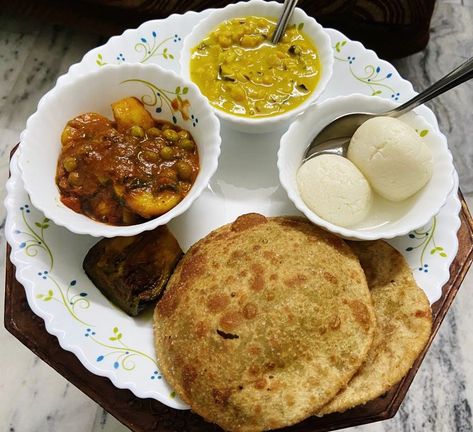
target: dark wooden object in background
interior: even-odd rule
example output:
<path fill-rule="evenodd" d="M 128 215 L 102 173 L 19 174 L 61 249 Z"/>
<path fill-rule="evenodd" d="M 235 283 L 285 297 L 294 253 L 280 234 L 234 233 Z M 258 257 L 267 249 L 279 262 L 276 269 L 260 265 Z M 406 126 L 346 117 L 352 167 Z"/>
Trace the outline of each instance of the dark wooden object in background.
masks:
<path fill-rule="evenodd" d="M 152 399 L 140 399 L 133 395 L 131 391 L 116 388 L 109 379 L 97 376 L 85 369 L 75 355 L 61 348 L 56 337 L 49 334 L 45 329 L 43 320 L 35 315 L 28 305 L 23 287 L 15 280 L 15 268 L 9 259 L 11 247 L 7 246 L 5 301 L 5 327 L 28 348 L 125 425 L 135 432 L 197 432 L 222 431 L 219 427 L 207 423 L 198 416 L 189 411 L 174 410 Z M 363 406 L 348 411 L 342 414 L 334 414 L 321 418 L 312 417 L 298 424 L 282 430 L 289 432 L 323 432 L 388 419 L 394 416 L 398 410 L 420 365 L 461 285 L 473 259 L 473 221 L 463 197 L 460 192 L 462 207 L 460 216 L 461 224 L 458 234 L 459 246 L 458 253 L 450 267 L 450 278 L 442 290 L 442 297 L 432 306 L 433 316 L 432 334 L 427 345 L 406 377 L 387 394 Z"/>
<path fill-rule="evenodd" d="M 402 57 L 423 49 L 428 42 L 430 21 L 436 0 L 299 0 L 299 6 L 325 26 L 338 29 L 351 39 L 360 41 L 368 48 L 375 50 L 380 57 L 389 59 Z M 164 18 L 173 13 L 183 13 L 189 10 L 199 11 L 212 7 L 221 7 L 236 1 L 228 0 L 75 0 L 0 0 L 0 7 L 3 14 L 10 14 L 22 17 L 37 19 L 109 36 L 122 33 L 126 28 L 135 28 L 145 21 L 157 18 Z"/>

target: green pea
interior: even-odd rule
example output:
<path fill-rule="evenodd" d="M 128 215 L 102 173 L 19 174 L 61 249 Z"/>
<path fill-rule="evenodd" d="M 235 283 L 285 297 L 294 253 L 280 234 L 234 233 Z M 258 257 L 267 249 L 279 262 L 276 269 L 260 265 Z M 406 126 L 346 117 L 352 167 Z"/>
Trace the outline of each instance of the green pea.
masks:
<path fill-rule="evenodd" d="M 159 156 L 158 153 L 155 152 L 150 150 L 145 150 L 143 153 L 144 158 L 148 161 L 151 162 L 156 162 L 159 160 Z M 170 147 L 166 147 L 164 148 L 168 148 Z"/>
<path fill-rule="evenodd" d="M 77 161 L 75 157 L 68 157 L 64 159 L 63 164 L 64 167 L 67 172 L 71 172 L 75 170 L 77 167 Z"/>
<path fill-rule="evenodd" d="M 178 144 L 182 149 L 191 151 L 192 150 L 193 150 L 195 145 L 193 141 L 189 139 L 181 139 Z"/>
<path fill-rule="evenodd" d="M 134 125 L 130 128 L 130 132 L 132 136 L 139 138 L 143 138 L 145 134 L 144 130 L 141 126 L 135 125 Z"/>
<path fill-rule="evenodd" d="M 162 136 L 162 131 L 158 128 L 154 127 L 147 129 L 147 135 L 151 137 L 157 137 Z"/>
<path fill-rule="evenodd" d="M 190 137 L 190 135 L 188 131 L 184 130 L 180 130 L 178 133 L 179 138 L 182 139 L 189 139 Z"/>
<path fill-rule="evenodd" d="M 68 182 L 73 186 L 80 186 L 82 183 L 82 179 L 81 177 L 77 171 L 72 171 L 68 176 Z"/>
<path fill-rule="evenodd" d="M 178 134 L 175 130 L 171 129 L 167 129 L 163 132 L 163 136 L 168 140 L 174 143 L 175 142 L 177 142 L 179 138 Z"/>
<path fill-rule="evenodd" d="M 184 161 L 178 161 L 175 166 L 177 170 L 178 176 L 183 180 L 190 180 L 192 176 L 192 168 L 190 164 Z"/>
<path fill-rule="evenodd" d="M 173 158 L 174 152 L 172 148 L 168 146 L 164 146 L 160 151 L 160 155 L 162 159 L 167 160 L 169 160 Z"/>

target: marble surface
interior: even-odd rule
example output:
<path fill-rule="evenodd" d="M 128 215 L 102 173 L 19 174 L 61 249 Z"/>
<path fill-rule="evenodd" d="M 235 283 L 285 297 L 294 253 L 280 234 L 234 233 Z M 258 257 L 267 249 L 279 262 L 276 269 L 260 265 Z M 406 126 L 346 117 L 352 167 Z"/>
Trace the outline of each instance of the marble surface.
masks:
<path fill-rule="evenodd" d="M 348 429 L 352 432 L 385 432 L 450 431 L 467 432 L 473 430 L 472 412 L 473 398 L 473 316 L 473 297 L 470 293 L 473 288 L 473 272 L 470 271 L 430 350 L 425 359 L 397 416 L 389 421 Z M 54 85 L 56 78 L 90 49 L 104 42 L 100 37 L 63 28 L 0 16 L 0 200 L 4 195 L 4 184 L 8 174 L 8 154 L 16 143 L 29 115 L 33 113 L 40 97 Z M 0 344 L 3 354 L 0 358 L 0 430 L 14 432 L 99 432 L 123 432 L 127 429 L 25 348 L 2 327 L 0 331 Z M 410 80 L 417 90 L 424 88 L 473 54 L 473 0 L 444 0 L 437 2 L 432 23 L 431 41 L 425 51 L 395 62 L 402 76 Z M 438 115 L 442 131 L 447 135 L 460 176 L 462 190 L 467 193 L 467 201 L 473 209 L 473 127 L 471 108 L 473 97 L 473 82 L 469 82 L 428 104 Z M 6 250 L 3 230 L 5 215 L 3 206 L 0 211 L 0 251 Z M 4 254 L 0 254 L 0 264 L 4 269 Z M 3 306 L 0 313 L 3 322 Z"/>

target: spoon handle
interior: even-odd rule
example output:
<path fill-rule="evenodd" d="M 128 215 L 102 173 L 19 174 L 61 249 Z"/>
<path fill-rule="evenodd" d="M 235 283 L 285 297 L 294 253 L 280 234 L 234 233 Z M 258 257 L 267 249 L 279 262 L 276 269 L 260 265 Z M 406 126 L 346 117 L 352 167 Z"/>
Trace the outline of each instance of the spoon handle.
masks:
<path fill-rule="evenodd" d="M 279 19 L 276 25 L 275 31 L 274 31 L 271 42 L 276 45 L 280 40 L 285 30 L 289 20 L 290 19 L 295 8 L 297 4 L 298 0 L 284 0 L 283 10 Z"/>
<path fill-rule="evenodd" d="M 393 117 L 397 117 L 407 112 L 445 92 L 470 79 L 473 78 L 473 57 L 472 57 L 422 92 L 413 98 L 391 111 L 390 114 Z"/>

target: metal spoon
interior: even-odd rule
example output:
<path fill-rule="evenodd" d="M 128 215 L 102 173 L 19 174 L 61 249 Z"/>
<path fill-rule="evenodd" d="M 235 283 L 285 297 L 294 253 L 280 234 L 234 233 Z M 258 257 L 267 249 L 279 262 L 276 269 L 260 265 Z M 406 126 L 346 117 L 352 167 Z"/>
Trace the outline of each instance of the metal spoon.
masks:
<path fill-rule="evenodd" d="M 413 98 L 396 108 L 387 112 L 381 113 L 356 113 L 346 114 L 334 120 L 323 129 L 311 142 L 305 152 L 303 162 L 321 154 L 334 154 L 346 157 L 351 137 L 359 126 L 367 120 L 374 117 L 381 116 L 398 117 L 415 108 L 420 105 L 468 80 L 473 78 L 473 57 L 472 57 L 425 90 Z"/>
<path fill-rule="evenodd" d="M 280 40 L 284 33 L 288 23 L 297 4 L 298 0 L 284 0 L 282 13 L 276 25 L 275 31 L 274 31 L 271 42 L 276 45 Z"/>

